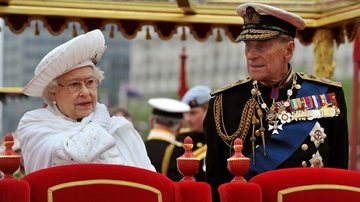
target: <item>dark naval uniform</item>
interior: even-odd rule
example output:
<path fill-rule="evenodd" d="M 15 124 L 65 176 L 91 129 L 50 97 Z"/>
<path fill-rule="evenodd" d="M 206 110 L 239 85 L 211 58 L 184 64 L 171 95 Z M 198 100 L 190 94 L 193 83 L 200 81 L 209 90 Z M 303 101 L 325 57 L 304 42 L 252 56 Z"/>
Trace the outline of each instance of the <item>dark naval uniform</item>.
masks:
<path fill-rule="evenodd" d="M 167 131 L 158 129 L 152 129 L 145 144 L 147 152 L 152 164 L 155 168 L 157 172 L 161 173 L 167 176 L 174 181 L 178 181 L 181 174 L 177 171 L 176 158 L 180 156 L 174 155 L 174 150 L 177 146 L 177 148 L 182 148 L 182 143 L 175 140 L 175 135 L 174 135 Z"/>
<path fill-rule="evenodd" d="M 282 85 L 275 87 L 269 87 L 263 84 L 255 82 L 249 78 L 212 93 L 214 97 L 209 104 L 209 109 L 204 122 L 204 126 L 208 148 L 206 156 L 206 180 L 212 187 L 212 191 L 216 193 L 219 185 L 230 181 L 233 177 L 227 168 L 227 160 L 233 153 L 232 145 L 236 136 L 242 138 L 244 143 L 243 154 L 251 159 L 250 168 L 244 178 L 248 179 L 260 173 L 275 169 L 295 167 L 330 167 L 348 169 L 348 144 L 347 111 L 343 92 L 341 84 L 302 73 L 292 74 L 290 70 Z M 275 114 L 271 111 L 270 106 L 275 106 Z M 284 107 L 285 100 L 289 103 L 288 107 Z M 290 88 L 292 91 L 291 96 L 287 95 Z M 269 119 L 275 120 L 269 123 Z M 250 112 L 253 107 L 254 112 Z"/>
<path fill-rule="evenodd" d="M 196 133 L 188 131 L 180 134 L 176 136 L 176 140 L 183 143 L 184 139 L 188 136 L 192 138 L 193 144 L 192 152 L 195 157 L 199 158 L 200 162 L 199 163 L 199 169 L 197 173 L 194 177 L 197 181 L 205 181 L 205 158 L 207 146 L 205 143 L 205 135 L 202 133 Z M 171 161 L 170 164 L 174 164 L 177 165 L 176 158 L 184 154 L 184 148 L 182 147 L 176 147 L 174 150 L 173 159 L 175 159 L 175 161 Z M 177 181 L 181 180 L 183 176 L 182 175 L 178 170 L 176 174 L 175 172 L 171 178 L 176 180 Z"/>

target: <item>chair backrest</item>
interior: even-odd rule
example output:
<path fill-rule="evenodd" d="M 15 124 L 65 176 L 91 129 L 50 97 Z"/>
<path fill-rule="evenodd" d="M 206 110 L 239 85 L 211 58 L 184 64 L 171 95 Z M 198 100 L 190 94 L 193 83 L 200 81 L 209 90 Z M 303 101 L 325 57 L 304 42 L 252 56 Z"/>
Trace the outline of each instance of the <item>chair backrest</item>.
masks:
<path fill-rule="evenodd" d="M 97 164 L 80 164 L 76 165 L 68 165 L 53 167 L 37 171 L 23 177 L 22 180 L 26 181 L 30 184 L 31 198 L 31 202 L 87 202 L 91 201 L 112 202 L 120 201 L 123 202 L 145 201 L 154 202 L 173 202 L 175 198 L 174 193 L 174 183 L 166 177 L 158 173 L 139 168 L 119 165 Z"/>
<path fill-rule="evenodd" d="M 249 182 L 258 184 L 261 188 L 262 194 L 262 202 L 296 202 L 301 201 L 314 202 L 323 201 L 332 202 L 339 201 L 356 202 L 360 201 L 360 172 L 342 169 L 328 168 L 288 168 L 286 169 L 282 169 L 265 172 L 254 177 Z"/>

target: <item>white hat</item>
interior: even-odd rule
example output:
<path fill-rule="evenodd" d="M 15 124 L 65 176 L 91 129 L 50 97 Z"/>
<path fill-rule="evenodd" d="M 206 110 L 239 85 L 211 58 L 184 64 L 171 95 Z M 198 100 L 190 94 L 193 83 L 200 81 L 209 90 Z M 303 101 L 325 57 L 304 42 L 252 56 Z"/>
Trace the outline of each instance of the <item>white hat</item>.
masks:
<path fill-rule="evenodd" d="M 191 107 L 196 107 L 201 106 L 207 103 L 208 103 L 211 98 L 210 92 L 211 94 L 211 90 L 208 86 L 202 85 L 198 85 L 191 88 L 186 92 L 181 101 L 187 104 Z"/>
<path fill-rule="evenodd" d="M 153 98 L 148 100 L 149 105 L 153 107 L 153 114 L 161 115 L 166 116 L 177 118 L 182 118 L 183 113 L 186 112 L 190 111 L 190 106 L 177 100 L 169 98 Z"/>
<path fill-rule="evenodd" d="M 236 8 L 237 13 L 244 19 L 244 23 L 243 28 L 240 34 L 236 40 L 236 42 L 240 41 L 253 40 L 265 40 L 274 38 L 282 34 L 288 35 L 294 38 L 297 30 L 301 30 L 305 28 L 305 22 L 300 16 L 272 6 L 259 3 L 246 3 L 242 4 Z"/>
<path fill-rule="evenodd" d="M 58 77 L 71 70 L 82 67 L 89 66 L 95 67 L 95 65 L 100 59 L 106 48 L 104 36 L 100 30 L 97 29 L 81 35 L 80 35 L 57 47 L 48 53 L 41 61 L 35 69 L 34 73 L 35 75 L 31 81 L 23 88 L 23 93 L 29 96 L 42 96 L 43 91 L 48 84 L 54 79 Z"/>

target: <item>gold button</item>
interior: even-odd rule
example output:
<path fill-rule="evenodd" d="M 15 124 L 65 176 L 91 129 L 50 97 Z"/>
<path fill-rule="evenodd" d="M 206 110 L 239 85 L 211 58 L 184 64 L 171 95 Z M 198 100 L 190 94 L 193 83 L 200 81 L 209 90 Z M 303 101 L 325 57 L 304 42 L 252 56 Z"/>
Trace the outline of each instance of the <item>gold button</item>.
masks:
<path fill-rule="evenodd" d="M 306 144 L 302 144 L 301 148 L 302 148 L 303 151 L 307 151 L 308 149 L 308 145 Z"/>
<path fill-rule="evenodd" d="M 302 165 L 303 167 L 307 167 L 307 162 L 306 161 L 302 161 Z"/>

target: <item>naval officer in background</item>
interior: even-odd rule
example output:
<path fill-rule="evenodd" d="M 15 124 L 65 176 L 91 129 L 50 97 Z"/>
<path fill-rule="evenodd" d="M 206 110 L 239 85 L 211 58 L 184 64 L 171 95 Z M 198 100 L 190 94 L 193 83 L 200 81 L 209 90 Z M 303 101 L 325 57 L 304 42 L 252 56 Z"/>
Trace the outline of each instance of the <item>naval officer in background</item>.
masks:
<path fill-rule="evenodd" d="M 153 108 L 152 113 L 150 117 L 150 131 L 145 144 L 149 157 L 157 172 L 161 173 L 174 181 L 178 181 L 179 173 L 177 169 L 176 158 L 182 155 L 181 153 L 179 156 L 173 155 L 173 152 L 176 147 L 182 148 L 182 142 L 176 141 L 176 136 L 178 135 L 183 123 L 183 113 L 187 112 L 191 109 L 188 105 L 177 100 L 169 98 L 153 98 L 148 100 L 149 105 Z"/>

